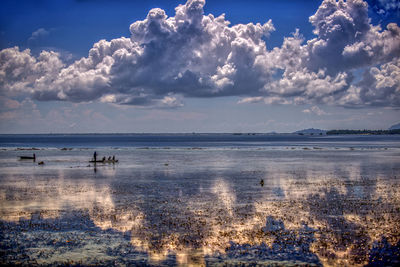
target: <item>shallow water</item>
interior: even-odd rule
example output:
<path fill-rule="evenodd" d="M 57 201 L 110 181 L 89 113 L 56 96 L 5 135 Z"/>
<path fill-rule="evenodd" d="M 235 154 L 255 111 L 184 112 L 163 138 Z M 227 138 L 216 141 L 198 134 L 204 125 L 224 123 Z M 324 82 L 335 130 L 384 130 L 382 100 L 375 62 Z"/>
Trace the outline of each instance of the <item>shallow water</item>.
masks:
<path fill-rule="evenodd" d="M 400 139 L 396 137 L 296 137 L 277 138 L 232 136 L 190 140 L 173 136 L 142 137 L 145 141 L 130 136 L 124 141 L 113 141 L 115 136 L 107 137 L 105 143 L 95 142 L 85 147 L 81 141 L 55 142 L 49 138 L 30 142 L 20 136 L 3 138 L 0 138 L 0 209 L 0 246 L 2 263 L 41 265 L 51 264 L 116 265 L 132 264 L 141 265 L 235 265 L 239 264 L 282 265 L 364 265 L 369 263 L 390 264 L 397 263 L 400 255 Z M 94 150 L 101 156 L 117 155 L 118 164 L 88 164 Z M 37 162 L 18 160 L 18 156 L 36 154 Z M 38 166 L 37 161 L 45 161 L 44 165 Z"/>

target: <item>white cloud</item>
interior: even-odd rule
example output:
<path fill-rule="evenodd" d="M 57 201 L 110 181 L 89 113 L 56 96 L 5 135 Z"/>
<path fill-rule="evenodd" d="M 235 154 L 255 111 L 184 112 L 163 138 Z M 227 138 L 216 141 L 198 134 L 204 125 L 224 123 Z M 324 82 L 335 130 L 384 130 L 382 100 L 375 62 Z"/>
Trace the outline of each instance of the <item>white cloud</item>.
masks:
<path fill-rule="evenodd" d="M 321 109 L 317 106 L 312 106 L 312 107 L 308 109 L 305 109 L 301 112 L 308 114 L 315 114 L 319 116 L 326 115 L 328 115 L 328 113 L 327 113 Z"/>
<path fill-rule="evenodd" d="M 259 96 L 257 97 L 247 97 L 242 99 L 238 101 L 238 104 L 243 104 L 254 103 L 258 103 L 263 101 L 264 99 L 264 97 Z"/>
<path fill-rule="evenodd" d="M 39 29 L 32 33 L 32 34 L 28 40 L 28 42 L 33 42 L 39 39 L 48 35 L 49 35 L 50 32 L 47 30 L 43 28 L 39 28 Z"/>
<path fill-rule="evenodd" d="M 276 48 L 268 54 L 269 58 L 276 62 L 275 66 L 283 71 L 282 76 L 276 80 L 265 84 L 264 89 L 265 94 L 285 99 L 289 103 L 306 104 L 314 103 L 350 106 L 351 102 L 357 101 L 357 106 L 379 105 L 384 106 L 398 106 L 396 98 L 387 94 L 380 94 L 381 98 L 377 101 L 372 101 L 361 94 L 368 89 L 359 90 L 354 82 L 354 71 L 361 68 L 371 68 L 394 60 L 393 64 L 398 66 L 396 59 L 400 54 L 400 27 L 394 23 L 388 24 L 386 30 L 382 31 L 380 26 L 374 26 L 369 23 L 367 4 L 361 0 L 351 0 L 345 1 L 325 0 L 314 15 L 310 17 L 310 21 L 314 28 L 314 33 L 318 36 L 304 43 L 304 39 L 297 30 L 292 37 L 285 38 L 282 47 Z M 369 83 L 366 87 L 375 92 L 379 91 L 375 83 Z"/>
<path fill-rule="evenodd" d="M 36 84 L 46 79 L 52 81 L 57 80 L 57 77 L 64 66 L 58 55 L 60 54 L 50 51 L 42 51 L 38 57 L 32 56 L 30 50 L 28 49 L 20 51 L 18 47 L 14 47 L 12 48 L 8 48 L 0 51 L 0 93 L 4 94 L 13 95 L 20 93 L 30 93 L 37 90 Z"/>
<path fill-rule="evenodd" d="M 397 0 L 380 0 L 376 1 L 371 1 L 372 8 L 380 15 L 381 15 L 384 17 L 386 17 L 395 12 L 399 12 L 400 8 L 400 2 Z"/>
<path fill-rule="evenodd" d="M 186 4 L 177 6 L 174 17 L 168 17 L 164 10 L 157 8 L 150 10 L 146 18 L 130 25 L 131 38 L 121 37 L 110 41 L 102 40 L 94 44 L 88 55 L 67 66 L 62 62 L 58 53 L 44 51 L 38 57 L 32 56 L 29 50 L 20 51 L 18 47 L 0 50 L 0 94 L 8 96 L 27 94 L 38 100 L 58 100 L 75 102 L 96 101 L 141 107 L 182 107 L 184 97 L 243 96 L 239 103 L 262 102 L 266 104 L 325 104 L 349 106 L 353 104 L 360 107 L 370 105 L 399 106 L 396 86 L 388 83 L 398 80 L 399 72 L 392 70 L 399 67 L 400 41 L 400 27 L 394 23 L 388 24 L 385 30 L 370 24 L 367 4 L 361 0 L 336 1 L 324 0 L 310 20 L 317 37 L 305 41 L 298 30 L 290 37 L 285 38 L 282 46 L 268 51 L 265 40 L 274 29 L 272 22 L 230 25 L 224 16 L 204 15 L 204 0 L 189 0 Z M 361 83 L 356 83 L 353 72 L 360 68 L 370 69 Z"/>
<path fill-rule="evenodd" d="M 347 106 L 361 107 L 366 105 L 375 106 L 400 107 L 400 58 L 396 58 L 390 62 L 382 65 L 379 68 L 375 67 L 370 68 L 364 72 L 363 79 L 357 84 L 347 91 L 345 96 L 340 100 L 342 105 Z"/>
<path fill-rule="evenodd" d="M 264 24 L 253 24 L 229 26 L 223 15 L 216 17 L 212 15 L 203 16 L 204 1 L 192 0 L 177 7 L 175 17 L 168 17 L 163 10 L 157 8 L 151 10 L 145 20 L 134 22 L 130 27 L 131 39 L 123 37 L 109 41 L 102 40 L 95 44 L 89 52 L 89 56 L 61 69 L 55 68 L 59 72 L 42 75 L 33 75 L 35 67 L 21 63 L 26 69 L 20 71 L 30 79 L 19 86 L 24 79 L 4 77 L 4 83 L 9 91 L 16 91 L 20 88 L 32 93 L 34 98 L 40 100 L 61 100 L 77 102 L 97 100 L 119 104 L 160 106 L 182 106 L 181 100 L 176 95 L 203 97 L 257 93 L 269 75 L 269 71 L 261 64 L 257 64 L 257 58 L 266 54 L 266 45 L 262 38 L 274 30 L 271 21 Z M 17 58 L 24 57 L 34 65 L 38 60 L 27 51 L 20 51 L 15 47 L 13 51 Z M 252 78 L 250 83 L 248 78 Z"/>

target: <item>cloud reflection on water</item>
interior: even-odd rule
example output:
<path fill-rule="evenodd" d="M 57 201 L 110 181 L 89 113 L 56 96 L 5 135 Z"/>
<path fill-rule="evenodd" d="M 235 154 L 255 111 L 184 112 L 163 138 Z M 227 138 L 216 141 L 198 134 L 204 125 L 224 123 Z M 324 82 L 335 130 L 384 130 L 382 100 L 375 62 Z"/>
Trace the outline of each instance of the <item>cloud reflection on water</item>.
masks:
<path fill-rule="evenodd" d="M 78 174 L 87 175 L 85 170 L 71 170 L 61 169 L 53 173 L 33 173 L 29 175 L 15 173 L 3 174 L 0 190 L 0 217 L 3 223 L 12 222 L 19 224 L 23 218 L 30 220 L 64 220 L 71 212 L 83 211 L 97 228 L 99 233 L 110 229 L 130 234 L 130 242 L 135 250 L 148 254 L 148 264 L 158 265 L 173 257 L 178 264 L 191 265 L 250 262 L 269 263 L 284 262 L 332 265 L 362 265 L 368 263 L 372 249 L 381 243 L 396 247 L 399 241 L 400 217 L 400 203 L 399 182 L 392 174 L 398 170 L 390 169 L 392 165 L 377 164 L 372 172 L 368 161 L 359 161 L 346 164 L 342 162 L 336 163 L 325 161 L 321 168 L 296 165 L 292 168 L 287 165 L 254 172 L 227 168 L 217 171 L 203 169 L 199 172 L 179 171 L 177 167 L 169 166 L 166 171 L 122 170 L 120 174 L 109 168 L 102 169 L 95 179 L 89 177 L 75 178 Z M 101 253 L 97 256 L 106 261 L 110 257 Z M 259 177 L 265 180 L 264 188 L 258 184 Z M 39 229 L 30 229 L 33 233 Z"/>

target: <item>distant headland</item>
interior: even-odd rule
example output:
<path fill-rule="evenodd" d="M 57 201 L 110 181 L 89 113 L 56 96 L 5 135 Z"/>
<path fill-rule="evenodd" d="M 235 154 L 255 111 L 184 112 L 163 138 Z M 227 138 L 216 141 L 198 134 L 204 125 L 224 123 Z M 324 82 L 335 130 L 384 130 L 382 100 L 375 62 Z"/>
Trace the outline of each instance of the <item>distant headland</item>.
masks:
<path fill-rule="evenodd" d="M 400 123 L 393 125 L 386 130 L 366 130 L 368 129 L 360 130 L 342 129 L 324 130 L 311 128 L 307 129 L 305 129 L 294 132 L 294 134 L 303 135 L 385 135 L 400 134 Z"/>
<path fill-rule="evenodd" d="M 325 135 L 327 131 L 326 130 L 310 128 L 309 129 L 305 129 L 294 132 L 294 134 L 305 135 Z"/>
<path fill-rule="evenodd" d="M 330 130 L 325 133 L 328 135 L 346 135 L 350 134 L 361 135 L 383 135 L 400 134 L 400 129 L 386 130 L 350 130 L 347 129 L 343 130 Z"/>

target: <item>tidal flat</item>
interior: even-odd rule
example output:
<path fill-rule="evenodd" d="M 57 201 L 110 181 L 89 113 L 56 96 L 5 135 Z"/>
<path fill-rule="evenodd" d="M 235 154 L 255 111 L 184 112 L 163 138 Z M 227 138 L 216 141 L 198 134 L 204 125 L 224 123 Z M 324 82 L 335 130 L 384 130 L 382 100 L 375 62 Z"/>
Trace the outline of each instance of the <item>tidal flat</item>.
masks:
<path fill-rule="evenodd" d="M 156 143 L 101 146 L 97 143 L 87 147 L 68 144 L 56 145 L 31 144 L 21 147 L 3 144 L 0 156 L 0 263 L 19 265 L 118 265 L 171 266 L 284 266 L 288 265 L 331 266 L 398 265 L 400 256 L 400 139 L 386 139 L 381 137 L 371 140 L 361 137 L 350 140 L 332 140 L 326 137 L 290 140 L 277 143 L 254 141 L 231 142 L 220 145 Z M 101 157 L 115 155 L 120 161 L 115 164 L 88 164 L 95 150 Z M 18 156 L 35 153 L 38 161 L 19 160 Z"/>

